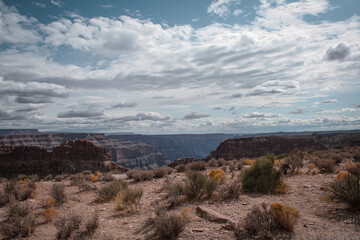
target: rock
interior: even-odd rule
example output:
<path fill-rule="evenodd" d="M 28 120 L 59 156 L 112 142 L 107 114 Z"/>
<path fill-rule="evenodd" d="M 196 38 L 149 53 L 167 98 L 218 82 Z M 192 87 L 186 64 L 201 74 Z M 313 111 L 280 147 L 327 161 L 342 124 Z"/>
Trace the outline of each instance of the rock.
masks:
<path fill-rule="evenodd" d="M 303 185 L 303 188 L 311 188 L 313 186 L 307 185 Z"/>
<path fill-rule="evenodd" d="M 252 158 L 259 157 L 265 155 L 270 152 L 276 155 L 283 153 L 287 153 L 293 151 L 294 149 L 298 149 L 301 151 L 306 151 L 310 149 L 318 150 L 322 150 L 326 148 L 319 142 L 310 137 L 299 138 L 293 137 L 268 136 L 264 137 L 258 137 L 236 138 L 226 140 L 220 144 L 216 150 L 211 152 L 209 156 L 203 160 L 207 161 L 213 158 L 218 159 L 222 158 L 226 160 L 238 159 L 245 158 Z"/>
<path fill-rule="evenodd" d="M 194 232 L 203 232 L 205 230 L 203 229 L 190 229 Z"/>
<path fill-rule="evenodd" d="M 231 224 L 235 226 L 237 224 L 233 220 L 223 215 L 205 207 L 199 206 L 197 206 L 196 211 L 197 215 L 200 217 L 212 222 L 220 223 L 224 223 Z"/>
<path fill-rule="evenodd" d="M 128 140 L 113 139 L 100 133 L 40 133 L 36 134 L 21 134 L 5 136 L 0 136 L 0 145 L 13 146 L 31 146 L 44 147 L 46 150 L 51 151 L 53 147 L 61 145 L 64 141 L 79 140 L 89 140 L 101 147 L 108 148 L 112 161 L 117 162 L 118 164 L 127 168 L 152 169 L 166 164 L 169 162 L 163 155 L 159 153 L 155 147 L 144 143 L 130 141 Z"/>
<path fill-rule="evenodd" d="M 242 202 L 242 205 L 246 205 L 248 204 L 244 202 L 243 204 Z"/>
<path fill-rule="evenodd" d="M 28 175 L 35 174 L 43 175 L 53 174 L 72 173 L 81 172 L 85 170 L 98 171 L 109 171 L 117 169 L 124 171 L 128 170 L 113 162 L 107 148 L 100 147 L 96 146 L 93 142 L 85 140 L 73 140 L 71 141 L 66 141 L 58 147 L 53 147 L 51 152 L 47 151 L 44 147 L 30 146 L 0 146 L 0 173 L 2 176 L 9 177 L 17 176 L 19 174 L 24 174 Z"/>

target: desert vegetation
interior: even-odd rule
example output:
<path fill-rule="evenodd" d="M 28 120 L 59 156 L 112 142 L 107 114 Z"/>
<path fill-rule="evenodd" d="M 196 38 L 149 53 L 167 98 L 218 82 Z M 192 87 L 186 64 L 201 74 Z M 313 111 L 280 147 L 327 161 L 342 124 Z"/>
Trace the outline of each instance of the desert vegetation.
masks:
<path fill-rule="evenodd" d="M 219 159 L 181 164 L 174 168 L 164 167 L 152 170 L 131 170 L 126 174 L 85 171 L 77 174 L 40 177 L 20 175 L 13 179 L 1 179 L 0 192 L 0 239 L 9 239 L 23 237 L 30 239 L 200 239 L 218 238 L 231 239 L 268 239 L 272 238 L 313 239 L 323 235 L 325 239 L 357 239 L 359 229 L 360 177 L 359 148 L 354 147 L 346 149 L 302 152 L 295 150 L 289 153 L 276 156 L 269 154 L 255 159 L 234 159 L 230 161 Z M 200 206 L 208 212 L 200 216 L 196 210 Z"/>

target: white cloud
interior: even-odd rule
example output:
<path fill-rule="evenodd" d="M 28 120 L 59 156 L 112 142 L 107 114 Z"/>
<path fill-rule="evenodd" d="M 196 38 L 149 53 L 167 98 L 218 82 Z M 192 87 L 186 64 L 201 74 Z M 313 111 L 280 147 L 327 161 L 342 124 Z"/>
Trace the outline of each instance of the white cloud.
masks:
<path fill-rule="evenodd" d="M 50 2 L 54 5 L 58 7 L 60 7 L 64 6 L 64 3 L 60 0 L 50 0 Z"/>
<path fill-rule="evenodd" d="M 300 88 L 299 86 L 299 82 L 291 80 L 286 81 L 275 80 L 271 80 L 258 85 L 251 90 L 248 94 L 248 95 L 253 96 L 259 95 L 280 94 L 289 94 L 293 93 L 294 90 L 298 90 Z"/>
<path fill-rule="evenodd" d="M 217 15 L 221 17 L 224 17 L 229 14 L 230 10 L 230 6 L 236 4 L 240 3 L 240 0 L 213 0 L 211 4 L 208 7 L 207 11 L 209 14 L 213 14 Z M 240 10 L 235 10 L 234 13 L 236 16 L 235 11 L 242 11 Z"/>
<path fill-rule="evenodd" d="M 243 10 L 239 9 L 237 9 L 233 11 L 233 15 L 236 16 L 237 16 L 243 13 Z"/>

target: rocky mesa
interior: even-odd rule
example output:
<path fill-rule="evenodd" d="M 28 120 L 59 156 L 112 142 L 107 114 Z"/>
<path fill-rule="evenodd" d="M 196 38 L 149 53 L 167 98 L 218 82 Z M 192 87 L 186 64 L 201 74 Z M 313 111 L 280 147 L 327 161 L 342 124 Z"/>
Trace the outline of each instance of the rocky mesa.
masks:
<path fill-rule="evenodd" d="M 254 158 L 259 157 L 265 155 L 269 153 L 277 155 L 284 153 L 288 153 L 296 149 L 302 151 L 306 151 L 311 149 L 316 150 L 320 150 L 325 149 L 324 145 L 320 142 L 316 141 L 311 137 L 291 137 L 269 136 L 264 137 L 257 137 L 237 138 L 229 139 L 223 142 L 218 146 L 216 150 L 211 152 L 209 156 L 204 159 L 208 160 L 213 158 L 218 159 L 222 158 L 226 160 L 238 159 L 245 158 Z"/>
<path fill-rule="evenodd" d="M 118 164 L 127 168 L 152 169 L 167 164 L 168 160 L 163 155 L 158 152 L 156 148 L 145 143 L 136 142 L 127 140 L 113 139 L 108 137 L 101 133 L 40 133 L 38 134 L 21 134 L 4 136 L 0 137 L 0 145 L 13 146 L 32 146 L 43 147 L 49 151 L 51 151 L 54 146 L 58 146 L 65 141 L 78 140 L 82 139 L 91 141 L 99 146 L 108 148 L 112 158 L 112 161 L 117 162 Z"/>
<path fill-rule="evenodd" d="M 87 140 L 73 140 L 71 141 L 66 141 L 58 147 L 53 147 L 52 151 L 47 151 L 44 147 L 32 146 L 0 146 L 0 173 L 2 176 L 11 177 L 20 174 L 36 174 L 43 175 L 51 174 L 74 173 L 86 170 L 99 171 L 110 171 L 116 169 L 126 171 L 126 169 L 113 162 L 110 154 L 107 148 L 99 147 L 92 142 Z"/>

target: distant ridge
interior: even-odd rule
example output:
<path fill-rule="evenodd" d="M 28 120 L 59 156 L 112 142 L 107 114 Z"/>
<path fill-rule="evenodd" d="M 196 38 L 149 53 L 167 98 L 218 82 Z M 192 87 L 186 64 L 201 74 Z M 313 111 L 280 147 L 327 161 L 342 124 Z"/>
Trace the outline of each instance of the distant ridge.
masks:
<path fill-rule="evenodd" d="M 38 129 L 0 129 L 0 136 L 14 135 L 17 134 L 34 134 L 39 133 Z"/>

